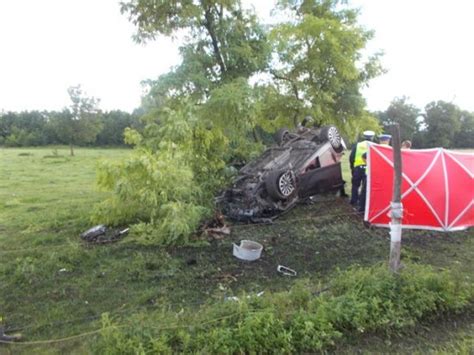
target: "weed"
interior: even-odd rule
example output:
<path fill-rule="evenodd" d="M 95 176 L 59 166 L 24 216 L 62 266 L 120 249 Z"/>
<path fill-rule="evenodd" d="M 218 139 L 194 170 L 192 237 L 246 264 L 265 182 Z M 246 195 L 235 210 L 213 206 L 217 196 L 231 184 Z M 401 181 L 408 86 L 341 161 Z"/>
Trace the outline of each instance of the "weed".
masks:
<path fill-rule="evenodd" d="M 318 297 L 313 296 L 310 286 L 298 285 L 289 292 L 268 295 L 259 300 L 243 296 L 234 304 L 219 303 L 202 308 L 199 312 L 187 315 L 158 312 L 140 319 L 141 323 L 135 317 L 133 326 L 114 326 L 108 317 L 104 317 L 102 337 L 95 348 L 106 353 L 122 352 L 130 346 L 149 352 L 158 344 L 160 349 L 175 352 L 236 353 L 259 353 L 276 352 L 280 353 L 307 352 L 329 349 L 338 341 L 346 339 L 354 333 L 376 332 L 387 332 L 413 326 L 423 319 L 447 312 L 457 312 L 474 304 L 474 287 L 447 271 L 439 272 L 425 266 L 410 264 L 398 275 L 390 273 L 385 265 L 370 267 L 354 267 L 335 276 L 327 292 Z M 152 324 L 162 324 L 157 329 Z M 282 308 L 282 299 L 286 301 Z"/>

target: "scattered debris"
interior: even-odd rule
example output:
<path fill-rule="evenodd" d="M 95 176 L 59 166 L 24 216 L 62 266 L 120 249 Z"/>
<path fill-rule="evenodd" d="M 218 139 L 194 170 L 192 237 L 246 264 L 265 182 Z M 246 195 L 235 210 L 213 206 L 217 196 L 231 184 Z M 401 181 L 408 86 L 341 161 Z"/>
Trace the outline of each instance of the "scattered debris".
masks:
<path fill-rule="evenodd" d="M 91 228 L 85 232 L 81 234 L 81 238 L 85 240 L 90 241 L 96 238 L 101 235 L 105 234 L 107 229 L 105 225 L 98 225 L 96 226 Z"/>
<path fill-rule="evenodd" d="M 241 240 L 240 246 L 234 243 L 233 246 L 233 255 L 238 258 L 243 260 L 252 261 L 256 260 L 260 258 L 263 247 L 260 243 L 248 240 Z"/>
<path fill-rule="evenodd" d="M 230 228 L 226 225 L 222 226 L 224 227 L 213 228 L 209 228 L 205 230 L 207 234 L 212 235 L 230 235 Z"/>
<path fill-rule="evenodd" d="M 239 297 L 235 296 L 228 296 L 224 298 L 224 300 L 229 301 L 238 301 L 240 300 Z M 261 297 L 264 293 L 264 291 L 262 291 L 254 295 L 257 297 Z M 252 297 L 254 297 L 251 295 L 247 295 L 246 298 L 249 299 Z"/>
<path fill-rule="evenodd" d="M 12 342 L 21 340 L 21 334 L 10 335 L 6 335 L 5 333 L 4 326 L 0 325 L 0 341 L 5 342 Z"/>
<path fill-rule="evenodd" d="M 200 230 L 215 239 L 223 239 L 224 236 L 228 236 L 231 232 L 230 227 L 225 224 L 225 220 L 223 214 L 218 211 L 216 211 L 213 218 L 205 223 L 201 226 Z"/>
<path fill-rule="evenodd" d="M 114 242 L 118 240 L 123 236 L 129 232 L 129 228 L 121 229 L 123 230 L 117 229 L 112 229 L 108 228 L 104 225 L 98 225 L 91 228 L 85 232 L 80 235 L 81 238 L 86 241 L 92 243 L 97 243 L 97 244 Z"/>
<path fill-rule="evenodd" d="M 288 267 L 282 265 L 278 265 L 277 270 L 280 273 L 287 276 L 296 276 L 297 274 L 298 273 L 294 270 Z"/>
<path fill-rule="evenodd" d="M 229 301 L 239 301 L 240 299 L 238 297 L 234 296 L 229 296 L 224 298 L 226 299 L 224 300 Z"/>
<path fill-rule="evenodd" d="M 237 277 L 230 273 L 223 273 L 218 276 L 215 278 L 227 284 L 231 283 L 232 282 L 236 282 L 238 281 Z"/>

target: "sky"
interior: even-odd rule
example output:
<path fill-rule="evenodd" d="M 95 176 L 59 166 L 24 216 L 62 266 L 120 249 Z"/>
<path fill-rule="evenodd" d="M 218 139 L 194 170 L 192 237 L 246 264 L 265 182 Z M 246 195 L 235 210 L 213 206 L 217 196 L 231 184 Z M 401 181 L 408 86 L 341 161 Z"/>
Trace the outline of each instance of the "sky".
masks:
<path fill-rule="evenodd" d="M 179 63 L 178 42 L 163 37 L 143 45 L 136 44 L 131 37 L 135 29 L 125 15 L 120 14 L 118 0 L 0 0 L 0 111 L 44 110 L 60 110 L 69 105 L 67 87 L 80 84 L 87 94 L 101 99 L 100 107 L 105 110 L 119 109 L 130 112 L 139 106 L 142 93 L 141 80 L 156 78 Z M 384 51 L 382 62 L 387 73 L 371 81 L 369 87 L 362 90 L 369 110 L 385 110 L 395 97 L 407 96 L 410 103 L 422 108 L 431 101 L 444 100 L 458 105 L 463 109 L 474 111 L 474 97 L 472 87 L 474 80 L 474 47 L 471 42 L 474 32 L 471 17 L 474 12 L 474 0 L 349 0 L 350 5 L 360 8 L 360 22 L 365 28 L 375 30 L 375 36 L 368 46 L 365 54 Z M 253 4 L 261 17 L 267 20 L 274 5 L 274 0 L 243 0 L 247 4 Z"/>

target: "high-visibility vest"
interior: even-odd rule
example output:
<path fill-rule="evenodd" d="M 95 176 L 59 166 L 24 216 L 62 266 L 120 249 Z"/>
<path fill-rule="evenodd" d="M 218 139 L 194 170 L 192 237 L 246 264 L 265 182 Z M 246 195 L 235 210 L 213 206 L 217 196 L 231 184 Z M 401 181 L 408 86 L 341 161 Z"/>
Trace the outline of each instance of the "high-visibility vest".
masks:
<path fill-rule="evenodd" d="M 363 141 L 358 143 L 356 147 L 356 150 L 354 163 L 354 167 L 363 166 L 367 165 L 366 164 L 366 160 L 365 162 L 363 158 L 362 159 L 362 155 L 368 151 L 368 142 L 370 141 L 365 140 Z"/>

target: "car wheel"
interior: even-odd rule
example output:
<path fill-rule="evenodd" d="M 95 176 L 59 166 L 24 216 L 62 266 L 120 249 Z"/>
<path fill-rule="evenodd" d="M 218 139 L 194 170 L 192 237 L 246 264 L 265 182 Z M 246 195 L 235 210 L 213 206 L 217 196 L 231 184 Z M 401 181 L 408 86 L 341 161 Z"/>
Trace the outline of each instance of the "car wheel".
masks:
<path fill-rule="evenodd" d="M 275 200 L 287 200 L 294 196 L 297 192 L 296 176 L 292 170 L 284 170 L 282 171 L 275 171 L 270 173 L 267 177 L 265 181 L 265 185 L 269 196 Z"/>
<path fill-rule="evenodd" d="M 339 153 L 343 151 L 344 149 L 343 141 L 341 136 L 338 130 L 335 126 L 326 126 L 321 129 L 320 138 L 320 139 L 324 141 L 328 141 L 336 152 Z"/>
<path fill-rule="evenodd" d="M 276 132 L 274 137 L 276 142 L 278 145 L 282 145 L 289 141 L 291 138 L 289 130 L 287 128 L 283 128 L 281 129 L 280 129 Z"/>

